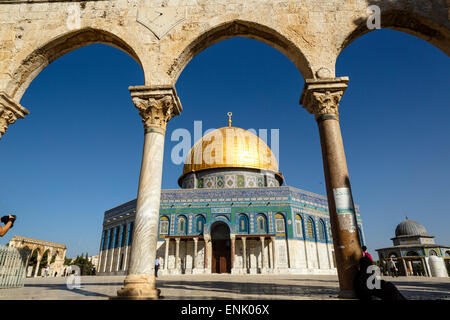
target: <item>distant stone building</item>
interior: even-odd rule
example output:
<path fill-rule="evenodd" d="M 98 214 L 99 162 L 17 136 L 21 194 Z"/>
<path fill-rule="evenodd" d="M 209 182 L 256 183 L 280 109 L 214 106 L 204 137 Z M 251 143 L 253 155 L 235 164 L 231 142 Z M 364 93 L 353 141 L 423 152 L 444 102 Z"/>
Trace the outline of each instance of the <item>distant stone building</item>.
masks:
<path fill-rule="evenodd" d="M 448 273 L 445 267 L 449 268 L 450 260 L 450 246 L 435 244 L 434 237 L 428 234 L 424 226 L 417 222 L 409 219 L 406 216 L 406 220 L 397 225 L 395 232 L 395 237 L 391 239 L 393 242 L 394 246 L 379 249 L 375 249 L 378 253 L 381 262 L 386 266 L 387 261 L 392 257 L 396 264 L 400 275 L 407 276 L 419 275 L 441 277 L 447 277 Z"/>
<path fill-rule="evenodd" d="M 231 126 L 211 131 L 194 145 L 187 157 L 182 174 L 178 181 L 181 190 L 162 190 L 161 196 L 157 254 L 161 261 L 160 274 L 231 273 L 235 274 L 278 273 L 317 274 L 336 274 L 336 268 L 327 197 L 288 186 L 282 186 L 284 178 L 278 170 L 278 165 L 274 155 L 267 145 L 251 132 Z M 136 209 L 136 199 L 105 212 L 101 241 L 98 273 L 104 275 L 123 274 L 127 271 L 132 243 L 132 233 Z M 215 150 L 223 151 L 224 161 L 212 161 L 211 156 L 207 151 L 212 145 Z M 364 242 L 359 208 L 356 206 L 355 229 L 359 231 L 361 242 Z M 233 136 L 244 138 L 236 143 L 227 143 L 226 139 L 214 138 L 226 135 L 226 130 L 230 130 Z M 199 156 L 202 161 L 194 161 Z"/>
<path fill-rule="evenodd" d="M 30 257 L 35 256 L 37 260 L 35 265 L 29 265 L 28 267 L 27 276 L 31 277 L 35 277 L 39 275 L 39 266 L 45 254 L 47 253 L 47 261 L 44 262 L 50 268 L 48 276 L 62 276 L 64 271 L 64 263 L 66 251 L 66 246 L 62 244 L 39 240 L 15 235 L 9 242 L 9 247 L 20 248 L 26 248 L 30 250 Z"/>
<path fill-rule="evenodd" d="M 88 257 L 88 261 L 89 261 L 93 264 L 96 269 L 98 268 L 98 265 L 99 255 L 94 255 L 96 256 L 92 256 Z"/>

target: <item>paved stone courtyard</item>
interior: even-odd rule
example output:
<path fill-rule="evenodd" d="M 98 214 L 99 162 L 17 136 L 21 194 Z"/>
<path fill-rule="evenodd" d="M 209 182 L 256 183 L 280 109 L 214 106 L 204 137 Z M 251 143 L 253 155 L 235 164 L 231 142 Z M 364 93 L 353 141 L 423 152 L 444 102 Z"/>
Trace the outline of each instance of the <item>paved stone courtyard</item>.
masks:
<path fill-rule="evenodd" d="M 164 299 L 273 299 L 332 300 L 337 299 L 338 289 L 338 281 L 336 276 L 276 275 L 249 275 L 245 276 L 233 275 L 184 275 L 182 276 L 159 276 L 158 281 L 158 286 Z M 81 278 L 81 284 L 79 288 L 69 289 L 66 284 L 67 278 L 27 278 L 23 288 L 0 289 L 0 299 L 4 300 L 8 299 L 23 300 L 29 299 L 38 300 L 69 300 L 92 299 L 107 299 L 111 296 L 115 296 L 118 289 L 123 285 L 124 276 L 87 276 Z M 450 278 L 403 277 L 397 278 L 383 277 L 388 281 L 393 281 L 404 295 L 409 299 L 420 300 L 450 300 Z"/>

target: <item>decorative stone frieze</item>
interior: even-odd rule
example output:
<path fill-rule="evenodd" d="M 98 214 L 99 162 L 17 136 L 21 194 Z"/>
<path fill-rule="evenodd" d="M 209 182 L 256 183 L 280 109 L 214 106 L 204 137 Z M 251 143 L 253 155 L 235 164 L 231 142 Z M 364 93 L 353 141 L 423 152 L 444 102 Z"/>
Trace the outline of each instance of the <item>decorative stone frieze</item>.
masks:
<path fill-rule="evenodd" d="M 310 113 L 315 115 L 316 120 L 325 115 L 329 115 L 333 118 L 338 119 L 339 114 L 338 112 L 339 102 L 347 86 L 349 80 L 348 77 L 338 77 L 340 78 L 324 79 L 306 79 L 300 100 L 300 104 Z"/>
<path fill-rule="evenodd" d="M 156 86 L 152 87 L 144 86 L 129 87 L 133 103 L 138 110 L 143 122 L 144 126 L 146 132 L 152 131 L 164 134 L 168 121 L 173 117 L 180 114 L 182 110 L 181 103 L 173 86 Z"/>
<path fill-rule="evenodd" d="M 18 118 L 23 119 L 29 112 L 28 110 L 12 99 L 4 92 L 0 92 L 0 140 L 7 130 L 9 125 L 14 123 Z"/>

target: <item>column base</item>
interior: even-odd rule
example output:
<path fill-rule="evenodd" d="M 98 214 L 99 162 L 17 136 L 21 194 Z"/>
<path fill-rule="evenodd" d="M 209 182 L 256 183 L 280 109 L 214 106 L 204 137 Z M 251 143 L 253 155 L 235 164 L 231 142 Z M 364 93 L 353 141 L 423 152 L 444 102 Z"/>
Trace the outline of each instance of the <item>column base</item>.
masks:
<path fill-rule="evenodd" d="M 128 275 L 124 281 L 124 287 L 118 291 L 116 297 L 111 297 L 111 299 L 129 299 L 133 300 L 146 299 L 159 299 L 160 295 L 160 289 L 156 289 L 156 279 L 154 275 Z"/>
<path fill-rule="evenodd" d="M 241 274 L 241 269 L 233 268 L 231 270 L 231 274 Z"/>
<path fill-rule="evenodd" d="M 205 272 L 205 270 L 203 269 L 195 268 L 192 270 L 192 274 L 204 274 Z"/>
<path fill-rule="evenodd" d="M 338 298 L 347 299 L 357 299 L 356 295 L 354 290 L 340 290 L 339 295 L 338 293 Z"/>

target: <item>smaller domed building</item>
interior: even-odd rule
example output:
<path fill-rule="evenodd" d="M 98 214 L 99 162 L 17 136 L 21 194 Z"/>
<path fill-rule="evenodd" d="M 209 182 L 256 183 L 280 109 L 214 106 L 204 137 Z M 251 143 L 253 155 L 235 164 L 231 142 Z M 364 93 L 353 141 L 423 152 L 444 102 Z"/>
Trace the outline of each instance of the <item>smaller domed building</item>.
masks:
<path fill-rule="evenodd" d="M 420 276 L 449 276 L 446 267 L 449 269 L 450 259 L 450 246 L 439 245 L 435 243 L 434 236 L 429 235 L 425 227 L 416 221 L 409 220 L 407 216 L 404 221 L 397 225 L 395 232 L 395 237 L 391 239 L 393 242 L 394 246 L 385 248 L 377 249 L 380 261 L 383 265 L 392 257 L 399 271 L 398 275 L 411 276 L 415 275 Z"/>

